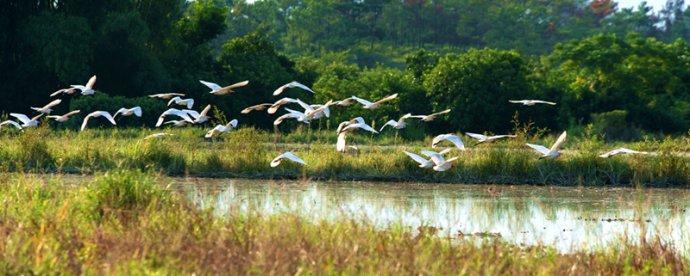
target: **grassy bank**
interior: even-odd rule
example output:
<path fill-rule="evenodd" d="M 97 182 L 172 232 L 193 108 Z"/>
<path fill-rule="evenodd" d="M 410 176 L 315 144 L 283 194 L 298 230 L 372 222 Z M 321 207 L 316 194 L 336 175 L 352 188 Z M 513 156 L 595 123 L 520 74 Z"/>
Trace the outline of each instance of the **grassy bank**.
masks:
<path fill-rule="evenodd" d="M 4 199 L 0 209 L 0 271 L 4 274 L 39 274 L 52 273 L 97 274 L 104 273 L 127 274 L 160 273 L 166 274 L 269 273 L 281 274 L 314 273 L 443 274 L 618 274 L 640 273 L 647 274 L 687 274 L 688 261 L 664 246 L 653 242 L 642 242 L 639 246 L 625 245 L 619 248 L 590 253 L 560 254 L 547 247 L 520 248 L 497 241 L 485 240 L 480 245 L 474 241 L 443 238 L 433 235 L 433 229 L 414 231 L 400 227 L 379 229 L 351 221 L 309 222 L 288 214 L 268 217 L 249 214 L 229 214 L 223 218 L 215 217 L 210 210 L 199 210 L 178 194 L 163 189 L 166 179 L 154 175 L 132 171 L 112 171 L 74 187 L 66 187 L 59 178 L 39 178 L 18 174 L 1 174 L 0 197 Z"/>
<path fill-rule="evenodd" d="M 687 137 L 663 140 L 653 140 L 624 145 L 635 149 L 657 151 L 657 156 L 622 156 L 606 159 L 598 158 L 597 155 L 621 144 L 607 144 L 599 140 L 571 137 L 565 147 L 567 151 L 559 160 L 539 160 L 537 155 L 523 146 L 526 141 L 550 145 L 555 138 L 549 136 L 542 138 L 520 136 L 516 139 L 496 143 L 475 145 L 466 139 L 470 151 L 450 153 L 459 157 L 457 165 L 449 171 L 441 173 L 420 169 L 401 150 L 418 151 L 428 147 L 430 140 L 404 141 L 393 136 L 373 137 L 368 135 L 354 136 L 348 142 L 360 145 L 361 151 L 355 154 L 342 154 L 335 151 L 335 135 L 330 132 L 305 132 L 283 135 L 242 128 L 215 141 L 203 140 L 204 129 L 171 130 L 174 136 L 161 140 L 143 140 L 142 138 L 156 130 L 124 129 L 90 130 L 82 133 L 67 131 L 50 131 L 46 129 L 30 129 L 22 133 L 6 133 L 0 136 L 0 170 L 11 172 L 23 171 L 43 172 L 90 173 L 120 168 L 150 170 L 172 175 L 187 175 L 215 177 L 278 178 L 302 178 L 352 180 L 522 184 L 577 185 L 619 185 L 687 187 L 690 183 L 690 164 L 687 157 L 677 153 L 687 153 L 690 141 Z M 272 169 L 268 163 L 283 150 L 291 150 L 306 161 L 309 166 L 301 167 L 288 163 Z"/>

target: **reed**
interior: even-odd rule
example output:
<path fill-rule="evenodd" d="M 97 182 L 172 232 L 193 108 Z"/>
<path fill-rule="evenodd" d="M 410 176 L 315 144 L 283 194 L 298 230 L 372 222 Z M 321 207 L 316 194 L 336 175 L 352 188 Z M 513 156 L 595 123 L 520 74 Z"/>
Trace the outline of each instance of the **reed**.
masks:
<path fill-rule="evenodd" d="M 559 253 L 547 246 L 520 247 L 489 238 L 476 241 L 438 236 L 434 228 L 409 229 L 396 225 L 383 229 L 351 220 L 325 221 L 309 221 L 291 214 L 271 216 L 231 213 L 221 217 L 215 216 L 212 210 L 195 208 L 187 199 L 165 188 L 166 180 L 158 175 L 139 172 L 118 170 L 88 178 L 72 187 L 57 177 L 16 174 L 3 174 L 0 192 L 3 203 L 0 207 L 0 270 L 4 274 L 267 274 L 509 274 L 513 275 L 554 274 L 686 274 L 689 264 L 687 259 L 655 240 L 643 240 L 635 245 L 622 240 L 619 247 L 590 252 Z"/>
<path fill-rule="evenodd" d="M 417 151 L 428 148 L 430 138 L 406 142 L 402 145 L 397 145 L 385 136 L 355 135 L 348 141 L 359 146 L 359 152 L 346 154 L 335 152 L 335 138 L 330 132 L 318 131 L 305 132 L 304 136 L 290 134 L 283 136 L 247 128 L 232 132 L 214 141 L 202 139 L 205 130 L 198 128 L 170 130 L 174 136 L 160 140 L 143 140 L 152 130 L 128 129 L 88 130 L 82 133 L 67 131 L 51 132 L 41 128 L 29 129 L 23 133 L 5 133 L 0 136 L 0 169 L 17 172 L 39 172 L 82 173 L 105 172 L 117 167 L 159 172 L 170 175 L 184 175 L 216 177 L 275 178 L 308 178 L 334 180 L 358 180 L 519 184 L 606 186 L 611 185 L 660 186 L 686 187 L 690 184 L 689 139 L 685 137 L 627 144 L 608 144 L 596 138 L 571 137 L 561 158 L 557 160 L 539 160 L 538 156 L 524 146 L 525 141 L 550 144 L 555 137 L 547 136 L 539 139 L 522 135 L 516 139 L 494 143 L 476 145 L 467 138 L 468 151 L 452 151 L 451 156 L 460 156 L 456 166 L 443 174 L 418 168 L 413 161 L 403 154 L 402 150 Z M 626 146 L 640 150 L 654 150 L 660 154 L 652 156 L 620 156 L 607 159 L 597 158 L 598 154 L 619 146 Z M 309 164 L 305 167 L 284 164 L 277 168 L 268 167 L 270 160 L 285 150 L 293 151 Z"/>

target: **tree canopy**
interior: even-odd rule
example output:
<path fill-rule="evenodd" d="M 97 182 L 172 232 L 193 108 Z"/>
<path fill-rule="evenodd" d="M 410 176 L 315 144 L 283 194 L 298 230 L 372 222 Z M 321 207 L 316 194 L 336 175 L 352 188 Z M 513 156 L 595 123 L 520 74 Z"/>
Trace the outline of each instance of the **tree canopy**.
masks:
<path fill-rule="evenodd" d="M 372 100 L 397 92 L 400 98 L 383 108 L 366 112 L 369 120 L 380 121 L 397 118 L 405 113 L 421 114 L 452 108 L 451 114 L 428 126 L 434 132 L 451 130 L 505 132 L 512 127 L 510 120 L 517 111 L 521 120 L 533 121 L 550 128 L 563 128 L 604 120 L 601 114 L 615 114 L 630 126 L 649 131 L 671 133 L 687 132 L 690 127 L 690 54 L 686 40 L 690 38 L 690 11 L 682 0 L 668 0 L 663 10 L 653 11 L 645 2 L 635 9 L 620 9 L 614 0 L 498 1 L 462 0 L 302 0 L 258 0 L 251 3 L 239 0 L 60 0 L 2 0 L 0 6 L 0 87 L 2 112 L 29 112 L 28 107 L 45 104 L 50 93 L 71 84 L 84 84 L 92 74 L 98 75 L 97 89 L 101 96 L 75 101 L 76 106 L 100 106 L 116 97 L 127 103 L 134 103 L 144 95 L 162 92 L 184 92 L 204 104 L 211 103 L 232 117 L 245 106 L 277 100 L 270 93 L 279 86 L 295 79 L 312 87 L 318 92 L 312 95 L 289 91 L 285 95 L 319 103 L 355 95 Z M 207 80 L 225 85 L 249 79 L 251 84 L 226 99 L 212 98 L 198 80 Z M 511 98 L 539 98 L 558 102 L 557 107 L 526 109 L 506 103 Z M 355 107 L 334 111 L 329 126 L 365 112 Z M 257 127 L 270 127 L 270 117 L 251 114 L 242 121 Z M 58 112 L 66 111 L 70 104 L 58 106 Z"/>

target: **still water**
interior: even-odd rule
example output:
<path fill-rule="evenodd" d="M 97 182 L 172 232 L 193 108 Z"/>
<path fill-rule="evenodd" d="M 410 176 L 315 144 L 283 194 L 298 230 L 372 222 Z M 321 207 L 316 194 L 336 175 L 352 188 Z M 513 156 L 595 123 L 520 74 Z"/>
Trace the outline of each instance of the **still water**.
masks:
<path fill-rule="evenodd" d="M 201 208 L 212 208 L 220 216 L 236 213 L 256 212 L 263 215 L 291 213 L 315 220 L 335 220 L 344 218 L 371 223 L 379 227 L 402 225 L 414 231 L 421 226 L 440 228 L 440 235 L 467 239 L 498 238 L 520 245 L 533 245 L 540 244 L 552 246 L 563 252 L 594 249 L 615 246 L 624 238 L 635 244 L 642 237 L 658 237 L 684 254 L 690 254 L 690 190 L 671 189 L 587 188 L 559 188 L 527 186 L 502 186 L 446 184 L 401 184 L 354 182 L 269 181 L 261 180 L 199 179 L 175 179 L 174 188 L 183 192 Z"/>

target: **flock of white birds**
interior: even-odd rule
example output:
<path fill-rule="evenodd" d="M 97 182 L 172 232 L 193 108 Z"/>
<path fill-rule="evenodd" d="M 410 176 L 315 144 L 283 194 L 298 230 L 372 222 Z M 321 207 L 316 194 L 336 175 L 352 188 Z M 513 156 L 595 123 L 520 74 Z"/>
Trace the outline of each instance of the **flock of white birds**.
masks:
<path fill-rule="evenodd" d="M 287 112 L 276 119 L 273 124 L 277 126 L 285 120 L 291 119 L 307 124 L 314 120 L 330 116 L 330 106 L 346 107 L 356 103 L 360 104 L 364 109 L 373 110 L 397 98 L 398 94 L 393 94 L 373 102 L 354 96 L 338 101 L 329 101 L 324 104 L 308 104 L 297 98 L 282 98 L 273 103 L 264 103 L 248 107 L 241 111 L 242 114 L 266 110 L 268 114 L 274 114 L 282 107 Z M 185 109 L 170 108 L 160 115 L 155 126 L 170 125 L 176 127 L 182 127 L 187 125 L 202 124 L 210 120 L 211 105 L 207 105 L 201 112 L 192 109 L 195 102 L 193 98 L 185 98 L 185 93 L 162 93 L 148 96 L 167 101 L 167 106 L 179 106 Z M 388 127 L 399 130 L 407 126 L 406 120 L 417 119 L 422 122 L 430 122 L 443 115 L 450 113 L 450 108 L 430 115 L 419 115 L 405 114 L 397 120 L 388 120 L 378 132 L 361 117 L 340 123 L 337 129 L 336 151 L 359 150 L 354 146 L 346 146 L 346 137 L 351 133 L 362 130 L 376 134 Z M 56 99 L 42 107 L 30 107 L 39 114 L 32 117 L 18 113 L 10 113 L 16 120 L 7 120 L 0 123 L 0 128 L 9 124 L 19 129 L 37 127 L 42 116 L 60 123 L 69 121 L 70 117 L 82 111 L 74 110 L 62 115 L 51 115 L 53 108 L 61 103 L 62 99 Z M 449 170 L 458 157 L 448 158 L 443 157 L 454 148 L 448 148 L 440 151 L 422 150 L 420 155 L 407 151 L 403 151 L 422 168 L 443 171 Z M 93 111 L 84 117 L 80 130 L 86 129 L 90 119 L 102 117 L 113 125 L 117 125 L 116 118 L 131 116 L 141 117 L 143 113 L 141 106 L 121 108 L 111 115 L 108 111 Z M 95 75 L 89 79 L 86 85 L 73 85 L 50 94 L 50 98 L 62 95 L 72 95 L 79 91 L 82 96 L 94 95 Z M 567 133 L 563 132 L 551 148 L 533 144 L 525 144 L 543 156 L 539 158 L 556 158 L 561 155 L 560 149 L 566 139 Z M 223 87 L 215 83 L 200 80 L 200 83 L 211 89 L 210 94 L 219 96 L 233 93 L 236 89 L 249 85 L 249 80 Z M 456 150 L 465 151 L 465 146 L 460 136 L 453 134 L 442 134 L 433 138 L 431 147 L 435 149 L 443 142 L 450 142 Z M 215 138 L 238 127 L 238 121 L 234 119 L 224 125 L 217 125 L 205 134 L 205 138 Z M 306 162 L 292 152 L 288 151 L 281 154 L 271 161 L 270 166 L 275 167 L 285 160 L 306 166 Z M 315 93 L 312 89 L 294 80 L 278 88 L 272 93 L 277 97 L 287 89 L 297 88 L 311 93 Z M 515 135 L 500 135 L 490 136 L 474 133 L 464 133 L 480 143 L 515 137 Z M 624 148 L 618 148 L 599 156 L 605 158 L 621 154 L 651 154 Z M 508 102 L 530 106 L 538 104 L 555 105 L 557 103 L 539 100 L 512 100 Z M 143 139 L 157 139 L 173 135 L 168 133 L 162 132 L 149 135 Z M 295 110 L 282 106 L 297 103 L 304 111 Z"/>

